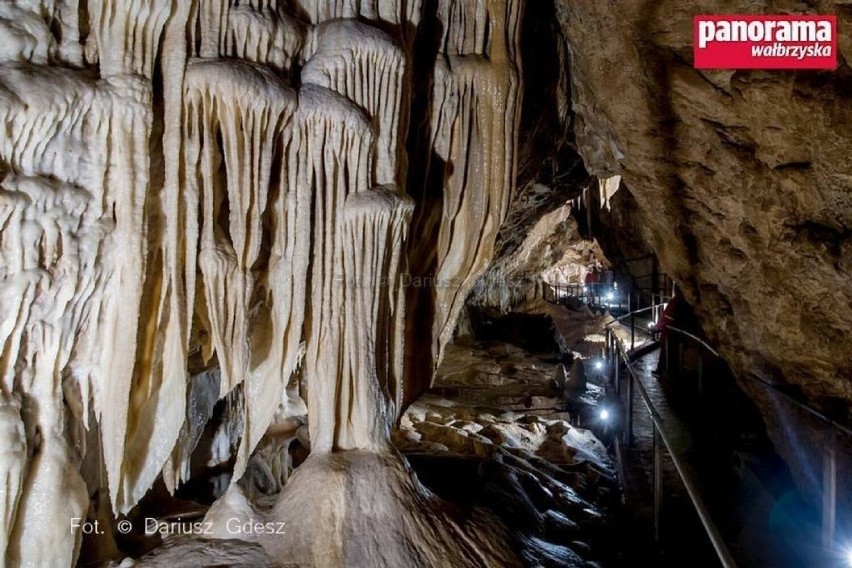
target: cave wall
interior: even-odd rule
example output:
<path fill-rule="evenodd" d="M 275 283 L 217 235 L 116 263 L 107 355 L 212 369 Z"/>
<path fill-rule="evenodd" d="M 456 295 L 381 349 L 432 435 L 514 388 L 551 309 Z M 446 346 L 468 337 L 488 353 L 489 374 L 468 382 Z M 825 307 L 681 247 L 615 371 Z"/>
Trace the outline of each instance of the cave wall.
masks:
<path fill-rule="evenodd" d="M 635 203 L 629 213 L 638 217 L 652 249 L 658 254 L 663 270 L 680 283 L 709 336 L 742 379 L 748 372 L 786 388 L 848 424 L 852 394 L 852 350 L 849 346 L 849 315 L 852 311 L 852 166 L 848 155 L 852 136 L 852 76 L 848 62 L 852 51 L 852 12 L 841 2 L 768 2 L 626 1 L 605 0 L 600 2 L 558 2 L 557 11 L 570 48 L 575 135 L 588 170 L 599 177 L 620 174 Z M 800 11 L 839 14 L 839 68 L 830 72 L 698 71 L 692 67 L 692 16 L 701 13 L 779 13 Z M 760 404 L 774 439 L 795 469 L 808 469 L 809 490 L 818 487 L 820 455 L 810 453 L 826 441 L 816 423 L 810 433 L 791 435 L 804 417 L 747 380 L 740 382 Z"/>

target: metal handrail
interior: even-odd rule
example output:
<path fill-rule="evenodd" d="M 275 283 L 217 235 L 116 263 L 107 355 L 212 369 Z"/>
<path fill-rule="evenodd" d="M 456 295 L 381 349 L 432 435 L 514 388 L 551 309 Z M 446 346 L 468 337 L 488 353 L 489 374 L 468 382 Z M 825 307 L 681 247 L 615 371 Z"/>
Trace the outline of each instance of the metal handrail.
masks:
<path fill-rule="evenodd" d="M 720 354 L 701 338 L 691 333 L 673 326 L 669 325 L 665 327 L 666 331 L 673 331 L 679 333 L 692 339 L 697 342 L 716 357 L 721 358 Z"/>
<path fill-rule="evenodd" d="M 616 341 L 615 343 L 618 354 L 623 360 L 630 375 L 630 380 L 638 386 L 640 394 L 652 420 L 657 433 L 664 444 L 687 491 L 694 507 L 717 554 L 722 565 L 726 567 L 735 567 L 736 565 L 720 533 L 711 518 L 709 512 L 700 496 L 696 487 L 679 456 L 674 450 L 663 426 L 664 421 L 657 411 L 646 390 L 641 380 L 639 380 L 626 352 L 620 342 Z"/>
<path fill-rule="evenodd" d="M 606 332 L 611 332 L 611 326 L 615 323 L 621 323 L 625 318 L 630 317 L 631 319 L 631 349 L 635 348 L 635 318 L 636 314 L 643 313 L 647 311 L 654 311 L 658 309 L 662 310 L 666 303 L 662 303 L 658 304 L 654 304 L 650 306 L 632 311 L 613 319 L 614 320 L 605 324 Z"/>
<path fill-rule="evenodd" d="M 852 429 L 839 423 L 812 407 L 798 400 L 771 383 L 760 378 L 752 374 L 746 374 L 745 378 L 757 383 L 770 390 L 782 396 L 791 403 L 825 423 L 825 424 L 842 432 L 848 436 L 852 437 Z M 696 335 L 692 333 L 674 326 L 669 325 L 664 328 L 668 331 L 673 331 L 689 338 L 696 342 L 713 355 L 718 358 L 722 358 L 721 354 L 717 351 L 704 340 Z M 650 306 L 636 310 L 618 317 L 604 326 L 608 327 L 617 322 L 621 323 L 623 319 L 666 305 L 664 303 Z"/>
<path fill-rule="evenodd" d="M 746 374 L 744 377 L 782 396 L 789 402 L 823 422 L 827 425 L 843 433 L 848 436 L 852 437 L 852 429 L 849 428 L 839 423 L 812 407 L 795 398 L 771 383 L 753 374 Z M 721 355 L 704 340 L 691 333 L 673 326 L 666 326 L 667 330 L 676 332 L 688 337 L 700 344 L 705 349 L 720 359 Z"/>
<path fill-rule="evenodd" d="M 608 327 L 615 323 L 619 323 L 625 318 L 634 316 L 637 314 L 646 312 L 665 305 L 665 302 L 660 304 L 652 305 L 644 308 L 638 309 L 628 313 L 615 318 L 610 322 L 606 323 L 605 327 Z"/>
<path fill-rule="evenodd" d="M 839 432 L 852 438 L 852 429 L 832 419 L 816 409 L 786 393 L 777 386 L 752 373 L 744 374 L 745 378 L 758 384 L 774 393 L 779 395 L 796 407 L 822 422 L 830 429 L 831 437 L 824 448 L 823 493 L 823 545 L 829 547 L 833 545 L 836 522 L 835 510 L 836 506 L 836 473 L 837 469 L 835 453 L 835 434 Z M 721 359 L 721 355 L 703 339 L 687 331 L 668 325 L 666 329 L 689 338 L 716 357 Z M 613 341 L 619 352 L 624 358 L 631 375 L 631 387 L 635 375 L 626 353 L 622 354 L 623 347 L 620 341 Z M 624 315 L 607 324 L 608 333 L 610 324 L 660 306 L 654 305 Z M 702 370 L 701 360 L 699 360 L 699 383 L 701 382 Z M 692 492 L 687 481 L 682 477 L 688 492 Z M 632 430 L 632 419 L 628 424 L 628 436 Z M 635 318 L 632 326 L 632 334 L 635 333 Z M 676 461 L 675 466 L 680 469 Z M 616 370 L 616 380 L 618 375 Z"/>
<path fill-rule="evenodd" d="M 782 390 L 775 385 L 763 379 L 752 374 L 745 374 L 744 378 L 757 383 L 766 388 L 783 397 L 789 402 L 823 422 L 827 425 L 843 433 L 848 436 L 852 437 L 852 429 L 832 419 L 814 408 L 795 398 Z M 723 358 L 717 351 L 704 340 L 694 334 L 674 326 L 668 325 L 665 330 L 675 332 L 688 337 L 699 344 L 706 350 L 718 358 Z M 647 311 L 665 304 L 657 304 L 657 305 L 646 307 L 623 315 L 606 324 L 605 327 L 609 327 L 613 324 L 633 315 Z"/>

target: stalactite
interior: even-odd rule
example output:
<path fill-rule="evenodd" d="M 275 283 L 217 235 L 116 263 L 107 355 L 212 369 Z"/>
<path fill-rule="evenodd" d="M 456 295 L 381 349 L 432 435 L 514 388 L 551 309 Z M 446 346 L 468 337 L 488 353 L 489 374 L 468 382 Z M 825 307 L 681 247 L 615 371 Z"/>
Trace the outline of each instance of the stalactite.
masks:
<path fill-rule="evenodd" d="M 618 190 L 620 186 L 621 180 L 621 176 L 614 176 L 607 178 L 599 179 L 599 200 L 603 207 L 610 209 L 610 201 Z"/>
<path fill-rule="evenodd" d="M 354 104 L 341 96 L 321 87 L 306 84 L 300 91 L 298 111 L 295 118 L 293 140 L 288 157 L 288 172 L 291 185 L 313 196 L 313 224 L 311 235 L 310 308 L 304 371 L 308 387 L 308 404 L 312 451 L 329 451 L 334 447 L 336 412 L 334 401 L 335 383 L 339 380 L 342 364 L 344 305 L 346 290 L 343 279 L 343 229 L 341 225 L 345 200 L 350 193 L 368 190 L 370 185 L 372 133 L 367 118 Z"/>
<path fill-rule="evenodd" d="M 83 64 L 83 48 L 81 41 L 79 26 L 79 17 L 80 11 L 79 0 L 7 0 L 0 5 L 0 35 L 4 39 L 0 44 L 0 61 L 28 61 L 38 64 L 60 62 L 77 67 Z"/>
<path fill-rule="evenodd" d="M 342 449 L 381 449 L 388 443 L 391 425 L 395 423 L 400 408 L 398 396 L 402 389 L 401 351 L 402 347 L 402 305 L 399 298 L 401 248 L 413 208 L 413 201 L 392 186 L 348 195 L 344 209 L 344 274 L 346 297 L 345 329 L 343 347 L 346 358 L 335 398 L 336 417 L 335 447 Z"/>
<path fill-rule="evenodd" d="M 197 208 L 197 192 L 190 191 L 182 182 L 184 141 L 182 132 L 184 84 L 187 57 L 186 28 L 189 15 L 189 5 L 181 2 L 172 13 L 163 32 L 163 51 L 172 57 L 162 59 L 163 91 L 162 189 L 157 200 L 151 200 L 152 232 L 159 238 L 153 239 L 152 256 L 159 261 L 152 263 L 152 273 L 159 267 L 162 284 L 150 298 L 149 326 L 155 331 L 147 336 L 146 359 L 150 361 L 150 375 L 153 384 L 160 383 L 160 389 L 146 389 L 151 400 L 136 400 L 143 404 L 147 413 L 145 422 L 152 424 L 156 435 L 147 436 L 146 428 L 140 429 L 135 455 L 146 456 L 154 453 L 147 476 L 155 475 L 161 467 L 166 486 L 173 491 L 179 477 L 174 470 L 182 467 L 185 459 L 177 446 L 163 466 L 162 453 L 171 451 L 172 441 L 183 427 L 180 406 L 186 398 L 187 365 L 195 291 L 198 231 Z M 148 448 L 153 443 L 158 447 Z"/>
<path fill-rule="evenodd" d="M 306 187 L 294 183 L 290 171 L 294 164 L 293 157 L 298 121 L 294 118 L 282 128 L 278 142 L 281 156 L 280 172 L 267 215 L 271 238 L 268 262 L 264 276 L 258 286 L 264 290 L 264 298 L 260 309 L 265 316 L 254 320 L 251 342 L 252 348 L 252 360 L 246 380 L 244 413 L 245 424 L 234 473 L 235 480 L 241 476 L 252 452 L 279 411 L 284 417 L 305 415 L 306 411 L 304 403 L 292 382 L 302 354 L 300 347 L 306 308 L 306 276 L 309 266 L 310 202 L 311 196 Z"/>
<path fill-rule="evenodd" d="M 241 476 L 250 454 L 283 402 L 284 389 L 296 366 L 304 308 L 304 286 L 299 282 L 307 269 L 308 195 L 289 181 L 287 157 L 276 163 L 275 152 L 286 155 L 291 144 L 289 122 L 296 103 L 295 95 L 265 68 L 246 63 L 192 62 L 187 73 L 186 118 L 187 164 L 198 164 L 188 177 L 186 189 L 200 200 L 202 215 L 198 261 L 202 276 L 206 320 L 222 375 L 220 397 L 246 380 L 243 439 L 234 478 Z M 261 254 L 264 215 L 269 207 L 271 245 L 260 280 L 255 270 Z M 278 180 L 273 192 L 272 180 Z"/>
<path fill-rule="evenodd" d="M 441 51 L 448 55 L 488 55 L 490 34 L 500 32 L 502 22 L 492 22 L 492 18 L 500 15 L 492 13 L 492 7 L 497 4 L 490 0 L 440 0 L 438 4 L 438 17 L 443 24 L 443 35 L 441 41 Z M 499 27 L 495 30 L 491 29 L 494 24 Z"/>
<path fill-rule="evenodd" d="M 12 3 L 1 3 L 0 8 L 0 36 L 3 40 L 0 44 L 0 60 L 7 61 L 27 61 L 41 65 L 45 64 L 56 55 L 57 45 L 45 21 L 39 15 Z"/>
<path fill-rule="evenodd" d="M 135 73 L 149 78 L 153 76 L 160 38 L 171 10 L 172 0 L 88 0 L 91 28 L 93 32 L 89 39 L 95 43 L 86 49 L 96 52 L 102 77 L 124 73 Z"/>
<path fill-rule="evenodd" d="M 144 267 L 144 202 L 148 184 L 148 133 L 150 129 L 150 95 L 147 85 L 127 76 L 94 83 L 78 72 L 5 66 L 0 70 L 4 91 L 2 108 L 7 129 L 0 145 L 0 160 L 14 172 L 3 180 L 4 196 L 2 246 L 4 261 L 3 295 L 18 301 L 4 301 L 0 319 L 4 391 L 20 394 L 28 411 L 21 413 L 29 439 L 40 431 L 41 443 L 30 457 L 7 554 L 9 561 L 39 565 L 72 563 L 79 537 L 55 522 L 55 518 L 83 517 L 88 504 L 87 493 L 65 435 L 69 418 L 64 409 L 62 380 L 76 380 L 87 404 L 90 392 L 104 435 L 103 450 L 113 503 L 119 503 L 128 412 L 128 399 L 133 370 L 140 291 Z"/>
<path fill-rule="evenodd" d="M 407 24 L 416 25 L 420 20 L 422 0 L 297 0 L 297 3 L 313 24 L 335 19 L 357 19 L 362 18 L 367 20 L 380 21 L 398 25 Z"/>
<path fill-rule="evenodd" d="M 85 517 L 92 492 L 79 472 L 86 452 L 100 450 L 113 512 L 119 516 L 134 508 L 160 475 L 171 492 L 189 479 L 191 457 L 216 398 L 228 397 L 229 408 L 217 460 L 237 459 L 225 506 L 240 492 L 236 485 L 264 436 L 308 421 L 311 451 L 320 470 L 337 459 L 328 455 L 355 449 L 373 457 L 346 462 L 357 477 L 370 462 L 383 469 L 389 494 L 403 495 L 392 511 L 417 503 L 400 535 L 431 542 L 424 520 L 436 506 L 409 477 L 388 443 L 408 386 L 403 374 L 405 244 L 414 203 L 404 192 L 412 51 L 421 1 L 337 0 L 290 2 L 275 0 L 41 0 L 0 5 L 0 29 L 15 39 L 0 48 L 0 108 L 7 127 L 0 137 L 0 299 L 0 436 L 5 448 L 0 461 L 0 545 L 10 563 L 49 565 L 74 563 L 81 537 L 55 518 Z M 489 257 L 488 247 L 511 199 L 519 72 L 513 53 L 519 1 L 505 9 L 490 1 L 486 19 L 460 5 L 442 15 L 449 26 L 440 60 L 431 119 L 434 151 L 458 169 L 446 174 L 448 221 L 441 238 L 441 273 L 472 280 Z M 203 368 L 216 367 L 216 380 L 189 376 L 192 342 L 202 343 Z M 74 447 L 67 432 L 95 426 L 102 448 Z M 464 542 L 464 530 L 443 516 L 440 543 Z M 462 294 L 442 296 L 441 326 L 449 326 Z M 458 249 L 457 238 L 474 247 L 473 257 Z M 284 82 L 298 71 L 298 93 Z M 345 508 L 335 512 L 341 525 L 352 516 Z"/>
<path fill-rule="evenodd" d="M 288 72 L 301 53 L 305 39 L 306 31 L 294 18 L 284 15 L 270 6 L 257 6 L 241 4 L 231 8 L 228 17 L 228 25 L 223 52 L 225 55 L 267 65 L 279 71 Z"/>
<path fill-rule="evenodd" d="M 65 435 L 66 422 L 62 398 L 62 374 L 70 364 L 81 310 L 89 308 L 93 286 L 85 282 L 93 263 L 93 254 L 102 235 L 86 226 L 89 197 L 85 191 L 41 176 L 7 175 L 0 186 L 0 218 L 5 226 L 20 230 L 5 233 L 2 240 L 3 272 L 1 321 L 3 353 L 3 412 L 4 526 L 2 554 L 10 564 L 27 563 L 34 565 L 73 562 L 77 538 L 58 528 L 53 520 L 67 514 L 80 517 L 87 504 L 87 494 Z M 54 548 L 45 546 L 52 540 Z"/>
<path fill-rule="evenodd" d="M 399 156 L 403 148 L 401 126 L 405 121 L 400 115 L 406 111 L 402 105 L 406 60 L 404 53 L 387 34 L 375 28 L 355 21 L 337 20 L 320 24 L 314 32 L 312 55 L 302 71 L 302 83 L 316 84 L 330 89 L 346 97 L 362 108 L 369 115 L 376 133 L 375 182 L 379 184 L 400 183 Z"/>
<path fill-rule="evenodd" d="M 445 189 L 438 247 L 435 299 L 434 351 L 436 361 L 440 360 L 443 347 L 451 338 L 457 317 L 465 299 L 492 256 L 495 238 L 513 197 L 516 172 L 517 133 L 520 115 L 520 62 L 516 59 L 522 1 L 496 2 L 461 2 L 446 0 L 439 5 L 439 14 L 444 25 L 444 48 L 448 52 L 436 62 L 431 119 L 431 145 L 437 157 L 444 163 L 443 182 Z"/>
<path fill-rule="evenodd" d="M 192 5 L 192 10 L 190 14 L 190 24 L 188 28 L 188 41 L 191 48 L 191 55 L 206 58 L 216 58 L 224 49 L 225 38 L 227 37 L 228 23 L 230 9 L 233 3 L 227 0 L 196 0 Z"/>
<path fill-rule="evenodd" d="M 0 564 L 5 565 L 5 558 L 10 536 L 16 517 L 22 490 L 28 451 L 24 424 L 21 418 L 21 407 L 19 398 L 12 395 L 4 394 L 3 399 L 0 403 L 0 439 L 4 441 L 0 452 L 0 503 L 2 507 L 0 519 Z"/>
<path fill-rule="evenodd" d="M 222 370 L 221 397 L 244 380 L 249 361 L 248 312 L 255 281 L 252 269 L 259 256 L 262 236 L 262 215 L 266 208 L 273 158 L 275 133 L 280 131 L 282 121 L 286 121 L 295 104 L 295 95 L 265 69 L 247 63 L 191 62 L 187 74 L 186 117 L 192 123 L 188 127 L 187 152 L 198 160 L 188 159 L 189 164 L 197 163 L 196 183 L 202 212 L 199 261 L 213 346 Z"/>

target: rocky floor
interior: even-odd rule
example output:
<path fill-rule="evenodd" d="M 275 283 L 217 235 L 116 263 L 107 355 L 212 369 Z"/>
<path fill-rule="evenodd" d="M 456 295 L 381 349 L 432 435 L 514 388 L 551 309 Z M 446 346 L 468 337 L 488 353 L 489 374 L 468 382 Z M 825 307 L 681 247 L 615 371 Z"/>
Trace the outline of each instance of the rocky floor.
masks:
<path fill-rule="evenodd" d="M 433 389 L 406 412 L 392 440 L 409 461 L 423 484 L 441 497 L 465 511 L 484 509 L 491 511 L 508 526 L 526 564 L 537 566 L 611 565 L 618 559 L 613 537 L 612 511 L 619 499 L 616 475 L 606 449 L 592 431 L 572 426 L 573 415 L 566 411 L 565 393 L 554 378 L 558 362 L 552 353 L 532 354 L 512 344 L 491 341 L 450 345 Z M 603 397 L 603 389 L 591 383 L 586 394 L 590 405 Z"/>

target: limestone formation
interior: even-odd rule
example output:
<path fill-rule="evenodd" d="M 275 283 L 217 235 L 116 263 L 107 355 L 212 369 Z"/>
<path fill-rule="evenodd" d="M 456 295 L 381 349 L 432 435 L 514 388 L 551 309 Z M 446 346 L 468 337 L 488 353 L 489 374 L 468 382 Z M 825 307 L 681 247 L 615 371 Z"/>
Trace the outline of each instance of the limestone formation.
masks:
<path fill-rule="evenodd" d="M 14 0 L 0 5 L 0 110 L 6 127 L 0 141 L 2 275 L 0 321 L 4 490 L 0 556 L 10 563 L 68 565 L 78 554 L 81 534 L 48 519 L 87 517 L 89 497 L 105 491 L 117 516 L 129 513 L 161 476 L 170 492 L 189 480 L 191 460 L 218 398 L 228 400 L 229 418 L 209 450 L 213 463 L 233 463 L 233 484 L 241 478 L 265 433 L 275 436 L 306 419 L 313 457 L 287 486 L 276 514 L 284 518 L 301 512 L 290 508 L 322 498 L 323 479 L 339 464 L 352 464 L 351 483 L 359 483 L 372 462 L 389 476 L 385 484 L 419 504 L 388 503 L 388 512 L 411 508 L 408 541 L 417 542 L 429 529 L 421 518 L 440 509 L 407 473 L 388 443 L 405 401 L 423 388 L 405 380 L 405 294 L 401 286 L 414 201 L 407 193 L 407 139 L 414 40 L 423 9 L 421 2 L 228 0 L 43 0 Z M 436 320 L 421 323 L 435 330 L 432 353 L 438 357 L 472 282 L 488 262 L 495 235 L 512 199 L 521 86 L 517 47 L 521 1 L 472 3 L 446 0 L 431 9 L 445 24 L 430 121 L 435 151 L 458 169 L 445 172 L 448 200 L 441 219 L 440 276 L 464 281 L 459 289 L 438 291 Z M 458 552 L 468 530 L 446 519 L 447 533 L 436 542 L 423 541 L 424 564 Z M 402 560 L 379 547 L 352 556 L 341 548 L 335 562 Z M 341 528 L 365 521 L 345 508 L 336 512 Z M 365 452 L 363 458 L 336 456 L 349 449 Z M 294 544 L 294 554 L 315 554 Z M 286 544 L 265 544 L 276 553 Z"/>
<path fill-rule="evenodd" d="M 521 1 L 478 3 L 444 1 L 439 9 L 446 26 L 442 42 L 445 55 L 436 64 L 431 120 L 433 143 L 437 157 L 445 163 L 443 218 L 437 244 L 438 263 L 436 273 L 436 311 L 434 329 L 436 361 L 440 361 L 444 344 L 450 340 L 459 313 L 468 293 L 491 259 L 497 230 L 506 216 L 515 191 L 517 130 L 520 114 L 520 72 L 517 58 L 519 21 L 522 5 Z"/>

